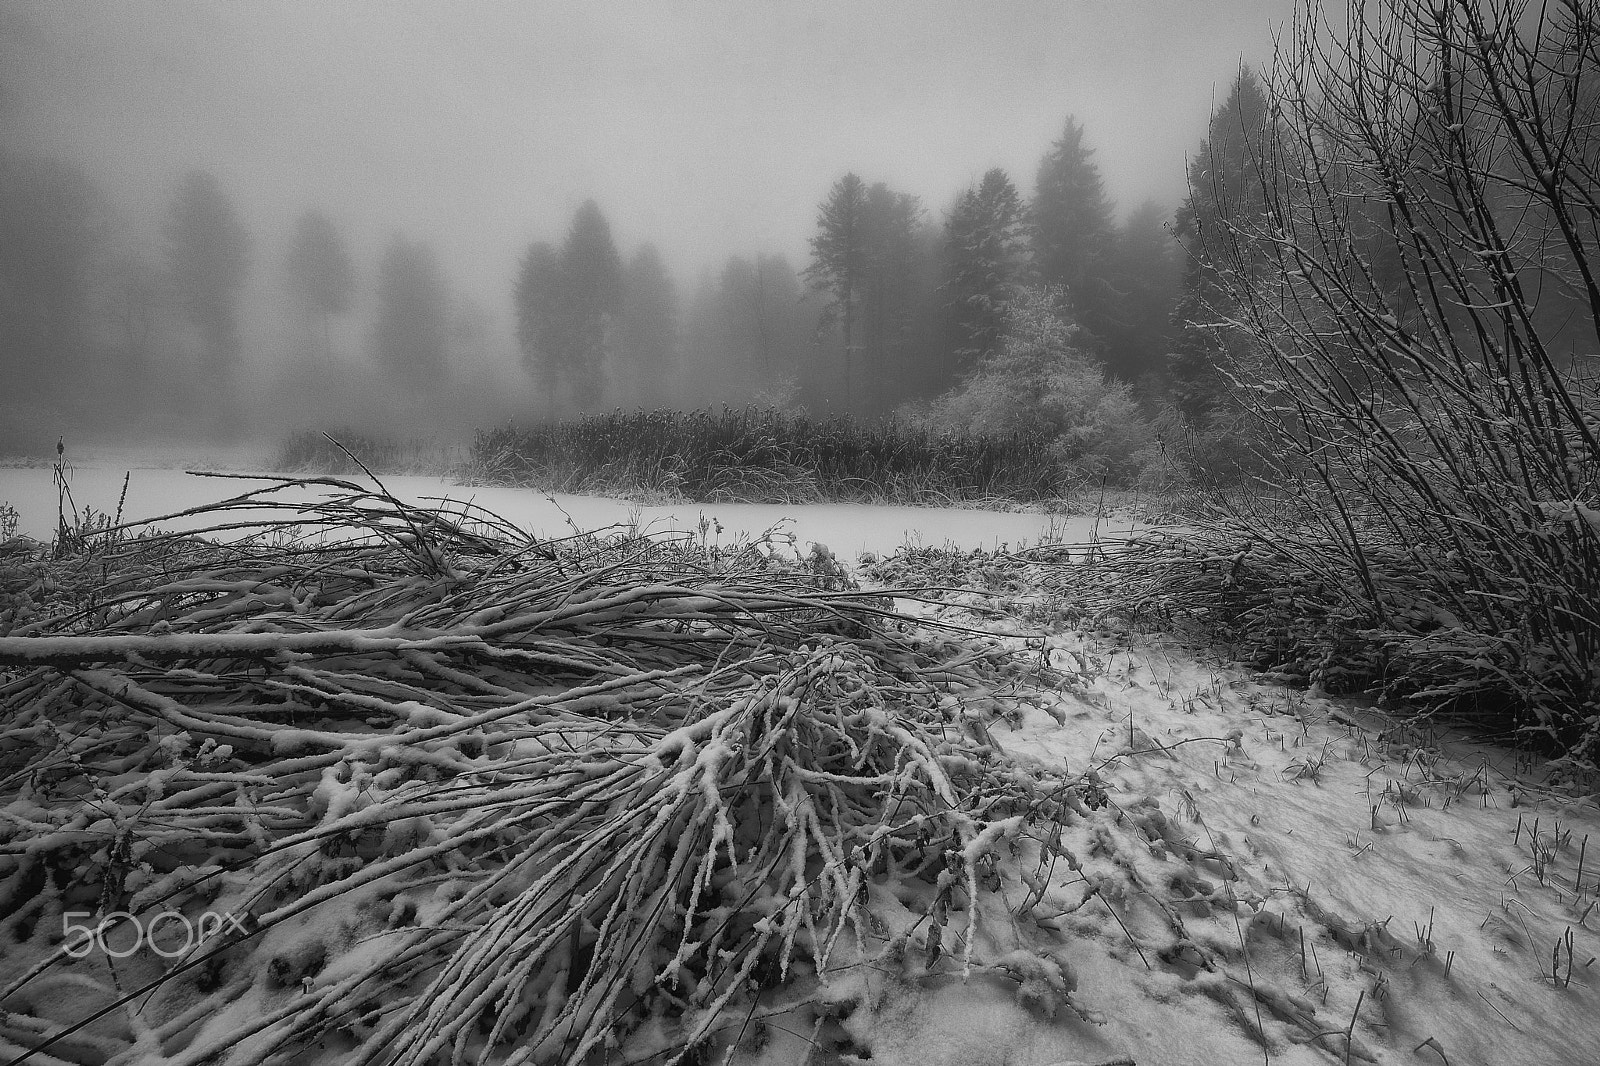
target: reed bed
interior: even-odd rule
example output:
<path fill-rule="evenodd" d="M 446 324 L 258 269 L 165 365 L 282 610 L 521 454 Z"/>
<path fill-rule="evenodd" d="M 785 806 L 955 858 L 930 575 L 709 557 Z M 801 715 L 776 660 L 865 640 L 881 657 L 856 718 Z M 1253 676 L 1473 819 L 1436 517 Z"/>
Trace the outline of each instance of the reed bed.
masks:
<path fill-rule="evenodd" d="M 1259 664 L 1335 691 L 1373 689 L 1414 714 L 1442 713 L 1561 752 L 1587 767 L 1600 762 L 1600 393 L 1593 370 L 1600 315 L 1597 275 L 1600 157 L 1594 77 L 1600 58 L 1600 3 L 1573 0 L 1534 20 L 1517 0 L 1375 0 L 1345 27 L 1314 2 L 1302 4 L 1276 51 L 1260 136 L 1247 135 L 1255 191 L 1214 189 L 1220 216 L 1198 251 L 1217 288 L 1211 301 L 1221 366 L 1259 459 L 1258 476 L 1281 497 L 1272 507 L 1228 500 L 1191 536 L 1135 545 L 1116 558 L 1126 596 L 1197 619 Z"/>
<path fill-rule="evenodd" d="M 273 479 L 208 511 L 209 529 L 185 536 L 112 530 L 71 558 L 35 560 L 37 611 L 17 613 L 0 641 L 0 939 L 9 962 L 0 985 L 0 1059 L 40 1062 L 282 1063 L 311 1052 L 346 1063 L 698 1061 L 734 1015 L 775 984 L 824 971 L 837 947 L 869 936 L 863 915 L 896 878 L 936 884 L 947 953 L 972 961 L 982 894 L 998 885 L 994 849 L 1027 834 L 1047 840 L 1091 785 L 1011 767 L 965 729 L 949 694 L 987 683 L 1006 656 L 970 639 L 910 632 L 881 598 L 847 588 L 837 574 L 775 563 L 754 550 L 712 555 L 683 540 L 618 536 L 536 541 L 486 513 L 431 513 L 338 478 Z M 175 937 L 183 919 L 210 934 L 155 955 L 69 957 L 80 941 L 60 935 L 63 914 L 92 911 L 111 940 L 134 925 Z M 283 519 L 240 528 L 231 511 L 279 507 Z M 65 986 L 85 1005 L 65 1019 L 49 1009 Z M 283 495 L 320 488 L 321 502 L 293 505 Z"/>
<path fill-rule="evenodd" d="M 1087 565 L 1067 559 L 1078 546 L 1036 548 L 1032 557 L 1048 563 L 1057 598 L 1079 619 L 1113 617 L 1136 625 L 1185 631 L 1200 640 L 1220 643 L 1274 680 L 1339 694 L 1372 693 L 1402 717 L 1440 717 L 1543 751 L 1583 775 L 1600 763 L 1600 729 L 1595 718 L 1600 607 L 1596 530 L 1581 503 L 1540 506 L 1503 491 L 1496 506 L 1481 505 L 1472 512 L 1418 512 L 1404 529 L 1328 503 L 1318 510 L 1303 502 L 1232 500 L 1183 530 L 1143 534 L 1123 544 L 1093 546 Z"/>
<path fill-rule="evenodd" d="M 470 455 L 476 476 L 487 481 L 532 484 L 553 491 L 638 493 L 700 501 L 795 502 L 831 500 L 921 503 L 1000 498 L 1033 501 L 1065 496 L 1070 481 L 1043 439 L 939 433 L 893 421 L 866 423 L 847 418 L 818 419 L 768 408 L 747 407 L 707 411 L 621 411 L 524 429 L 507 426 L 477 434 Z"/>
<path fill-rule="evenodd" d="M 343 428 L 331 433 L 309 430 L 292 433 L 281 441 L 271 461 L 274 470 L 311 475 L 356 475 L 368 469 L 387 474 L 443 475 L 461 465 L 464 459 L 459 446 L 435 440 L 414 439 L 402 441 Z"/>

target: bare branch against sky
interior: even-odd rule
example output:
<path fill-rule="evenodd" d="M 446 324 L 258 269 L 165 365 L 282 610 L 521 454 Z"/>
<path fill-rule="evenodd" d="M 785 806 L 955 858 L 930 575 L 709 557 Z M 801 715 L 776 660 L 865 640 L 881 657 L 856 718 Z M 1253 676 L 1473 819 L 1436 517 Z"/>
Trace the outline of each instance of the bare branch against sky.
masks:
<path fill-rule="evenodd" d="M 115 5 L 92 0 L 13 0 L 0 15 L 0 128 L 10 143 L 86 161 L 124 215 L 140 227 L 156 224 L 166 192 L 185 171 L 203 166 L 224 180 L 257 230 L 283 234 L 310 204 L 343 221 L 369 260 L 395 228 L 436 243 L 452 275 L 498 308 L 520 253 L 531 239 L 558 239 L 577 206 L 591 197 L 604 206 L 624 250 L 650 239 L 687 277 L 733 253 L 780 252 L 800 262 L 821 195 L 847 169 L 917 195 L 936 213 L 992 166 L 1006 167 L 1027 195 L 1040 157 L 1071 113 L 1085 126 L 1111 195 L 1124 213 L 1148 197 L 1174 205 L 1183 193 L 1184 159 L 1204 135 L 1208 115 L 1241 60 L 1264 62 L 1290 0 L 1041 0 L 1037 2 L 477 3 L 394 2 L 153 2 Z"/>

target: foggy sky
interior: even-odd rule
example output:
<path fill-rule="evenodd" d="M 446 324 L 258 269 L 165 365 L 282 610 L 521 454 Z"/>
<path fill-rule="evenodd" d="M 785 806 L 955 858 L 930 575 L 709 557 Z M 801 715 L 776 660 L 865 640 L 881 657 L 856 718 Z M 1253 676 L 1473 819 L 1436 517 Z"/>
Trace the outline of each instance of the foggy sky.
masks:
<path fill-rule="evenodd" d="M 1037 2 L 807 2 L 448 3 L 414 0 L 105 3 L 101 0 L 6 0 L 0 19 L 0 121 L 8 144 L 85 160 L 127 217 L 153 233 L 177 176 L 196 165 L 216 171 L 242 208 L 257 240 L 257 277 L 274 272 L 292 221 L 304 207 L 321 204 L 353 239 L 366 271 L 391 232 L 434 242 L 455 284 L 503 315 L 516 260 L 531 239 L 560 240 L 579 202 L 598 200 L 625 256 L 642 240 L 654 240 L 684 284 L 731 253 L 780 252 L 802 267 L 819 200 L 846 169 L 921 197 L 933 218 L 990 166 L 1004 166 L 1028 196 L 1039 159 L 1070 113 L 1085 125 L 1109 192 L 1124 212 L 1149 197 L 1174 207 L 1183 194 L 1185 153 L 1194 152 L 1239 60 L 1266 61 L 1272 27 L 1289 18 L 1293 0 L 1048 0 Z"/>

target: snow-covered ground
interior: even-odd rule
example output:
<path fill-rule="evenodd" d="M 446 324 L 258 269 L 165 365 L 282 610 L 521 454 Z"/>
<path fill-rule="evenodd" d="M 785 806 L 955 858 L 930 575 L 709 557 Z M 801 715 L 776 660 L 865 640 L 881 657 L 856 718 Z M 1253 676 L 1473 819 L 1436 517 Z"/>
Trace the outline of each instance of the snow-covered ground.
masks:
<path fill-rule="evenodd" d="M 811 542 L 824 544 L 838 557 L 852 561 L 864 550 L 884 555 L 907 543 L 937 547 L 947 544 L 965 548 L 1031 545 L 1047 539 L 1076 543 L 1128 532 L 1127 520 L 1098 521 L 1093 513 L 1070 516 L 957 508 L 928 508 L 855 504 L 785 505 L 716 503 L 640 506 L 623 500 L 490 486 L 465 486 L 436 477 L 384 476 L 383 484 L 404 502 L 455 507 L 465 503 L 486 509 L 532 533 L 554 536 L 631 524 L 652 532 L 684 531 L 698 534 L 702 517 L 710 524 L 707 535 L 725 544 L 757 538 L 777 526 L 793 534 L 803 552 Z M 126 476 L 127 491 L 122 514 L 124 522 L 151 519 L 202 506 L 266 485 L 263 481 L 196 476 L 177 469 L 99 460 L 74 464 L 69 484 L 78 509 L 116 516 Z M 9 503 L 19 514 L 19 532 L 48 541 L 56 528 L 59 498 L 51 467 L 0 467 L 0 503 Z M 202 524 L 191 519 L 161 522 L 162 528 L 183 529 Z M 232 517 L 243 522 L 253 516 L 243 511 Z"/>
<path fill-rule="evenodd" d="M 947 607 L 902 600 L 899 606 L 1002 634 L 1021 656 L 1052 666 L 1057 683 L 1022 682 L 960 698 L 962 715 L 1017 761 L 1099 775 L 1109 806 L 1063 827 L 1060 861 L 1038 869 L 1014 857 L 1001 896 L 990 901 L 984 956 L 1019 960 L 1009 975 L 993 968 L 965 976 L 947 956 L 937 977 L 873 960 L 842 966 L 824 989 L 779 990 L 750 1017 L 763 1036 L 742 1041 L 729 1061 L 767 1066 L 825 1063 L 924 1066 L 1001 1066 L 1373 1063 L 1451 1066 L 1584 1066 L 1600 1059 L 1600 811 L 1593 788 L 1542 782 L 1534 762 L 1439 729 L 1398 728 L 1366 704 L 1290 690 L 1162 637 L 1040 624 L 1026 593 L 1006 604 L 974 597 Z M 564 498 L 556 502 L 580 529 L 633 521 L 647 527 L 694 529 L 702 513 L 723 526 L 722 537 L 754 536 L 787 517 L 800 541 L 822 541 L 847 560 L 863 549 L 886 553 L 907 539 L 929 545 L 1089 539 L 1093 516 L 1065 525 L 1050 516 L 901 508 L 704 506 L 636 509 L 625 502 Z M 451 486 L 433 478 L 387 479 L 401 497 L 468 499 L 539 531 L 568 532 L 567 518 L 536 493 Z M 228 496 L 232 485 L 161 470 L 133 470 L 125 517 L 148 517 Z M 20 509 L 24 531 L 47 538 L 56 516 L 49 468 L 0 470 L 0 499 Z M 871 904 L 890 937 L 908 931 L 920 961 L 919 919 L 928 902 L 915 886 L 875 885 Z M 73 475 L 78 505 L 114 511 L 123 469 L 82 466 Z"/>
<path fill-rule="evenodd" d="M 1032 906 L 1012 894 L 993 952 L 1020 950 L 1059 960 L 1071 975 L 1073 1007 L 1047 1019 L 1023 1005 L 1026 986 L 994 975 L 911 984 L 867 967 L 841 977 L 828 995 L 855 1008 L 822 1029 L 847 1032 L 858 1060 L 880 1066 L 1036 1066 L 1073 1063 L 1201 1064 L 1422 1063 L 1455 1066 L 1588 1066 L 1600 1057 L 1600 813 L 1593 790 L 1542 785 L 1532 762 L 1445 731 L 1397 727 L 1363 704 L 1285 689 L 1165 639 L 1055 629 L 1041 638 L 1011 638 L 1021 653 L 1045 658 L 1068 679 L 1057 688 L 1017 688 L 967 708 L 1015 758 L 1075 772 L 1098 770 L 1115 817 L 1068 827 L 1062 841 L 1080 868 L 1061 862 Z M 802 1062 L 802 1045 L 787 1034 L 755 1061 L 767 1066 Z M 986 611 L 985 629 L 1011 633 L 1030 628 Z"/>

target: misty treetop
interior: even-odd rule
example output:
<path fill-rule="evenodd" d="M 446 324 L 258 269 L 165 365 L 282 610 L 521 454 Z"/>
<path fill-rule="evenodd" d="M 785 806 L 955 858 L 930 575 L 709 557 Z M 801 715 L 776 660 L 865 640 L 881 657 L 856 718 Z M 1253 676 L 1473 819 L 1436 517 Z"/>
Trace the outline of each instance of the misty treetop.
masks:
<path fill-rule="evenodd" d="M 282 265 L 285 289 L 304 314 L 307 324 L 320 334 L 325 358 L 332 359 L 331 320 L 352 311 L 356 284 L 356 267 L 345 238 L 332 220 L 320 210 L 311 207 L 299 216 Z"/>
<path fill-rule="evenodd" d="M 99 188 L 81 167 L 62 162 L 0 154 L 0 348 L 4 353 L 4 391 L 37 404 L 61 402 L 84 385 L 84 357 L 96 325 L 93 313 L 96 277 L 104 270 L 110 209 Z"/>
<path fill-rule="evenodd" d="M 1179 411 L 1196 425 L 1203 425 L 1226 413 L 1225 383 L 1219 369 L 1230 355 L 1241 351 L 1239 334 L 1231 326 L 1233 311 L 1221 271 L 1231 252 L 1230 225 L 1263 219 L 1268 206 L 1267 182 L 1262 172 L 1268 126 L 1267 98 L 1258 77 L 1242 67 L 1232 83 L 1229 95 L 1211 117 L 1208 136 L 1191 163 L 1189 173 L 1190 195 L 1175 216 L 1175 231 L 1187 252 L 1181 300 L 1174 317 L 1177 328 L 1170 365 L 1174 400 Z M 1266 261 L 1257 249 L 1253 269 L 1260 269 Z"/>
<path fill-rule="evenodd" d="M 531 242 L 505 276 L 509 313 L 467 299 L 431 239 L 396 236 L 372 251 L 353 238 L 342 221 L 315 204 L 299 208 L 276 238 L 257 244 L 227 183 L 200 169 L 175 178 L 156 242 L 126 239 L 91 180 L 71 167 L 17 158 L 3 174 L 8 240 L 0 256 L 7 279 L 0 329 L 11 342 L 6 372 L 32 400 L 67 397 L 25 423 L 80 417 L 88 409 L 65 382 L 122 375 L 122 385 L 104 387 L 105 407 L 132 403 L 130 422 L 163 423 L 161 411 L 208 411 L 217 430 L 254 420 L 303 429 L 329 422 L 376 433 L 395 419 L 462 428 L 515 416 L 547 419 L 616 407 L 695 409 L 708 403 L 761 404 L 863 418 L 958 409 L 951 404 L 1005 345 L 1013 306 L 1041 283 L 1061 294 L 1055 310 L 1073 329 L 1071 351 L 1134 389 L 1142 417 L 1155 417 L 1176 388 L 1194 390 L 1214 351 L 1196 344 L 1185 363 L 1186 323 L 1215 313 L 1197 288 L 1205 276 L 1193 265 L 1179 306 L 1183 235 L 1190 253 L 1210 200 L 1198 185 L 1176 228 L 1163 206 L 1142 204 L 1119 222 L 1094 160 L 1090 131 L 1068 116 L 1059 137 L 1042 148 L 1031 196 L 1003 168 L 991 167 L 933 212 L 921 195 L 850 171 L 821 191 L 807 254 L 799 263 L 769 250 L 737 250 L 684 285 L 658 247 L 643 239 L 623 250 L 599 201 L 583 200 L 564 230 Z M 257 270 L 257 247 L 271 246 L 272 270 Z M 1219 112 L 1210 139 L 1222 145 L 1227 112 Z"/>
<path fill-rule="evenodd" d="M 1000 339 L 1005 308 L 1020 293 L 1033 274 L 1033 257 L 1028 238 L 1026 205 L 1005 170 L 996 167 L 986 172 L 979 184 L 961 193 L 945 219 L 942 292 L 947 318 L 943 325 L 956 374 L 968 372 L 993 351 Z"/>
<path fill-rule="evenodd" d="M 538 242 L 526 252 L 514 287 L 519 341 L 525 361 L 542 386 L 544 404 L 553 412 L 559 396 L 582 410 L 599 406 L 606 392 L 607 367 L 616 339 L 617 321 L 624 307 L 622 264 L 608 224 L 598 205 L 591 199 L 579 207 L 560 252 Z"/>
<path fill-rule="evenodd" d="M 824 323 L 838 323 L 841 329 L 845 389 L 848 394 L 853 386 L 853 370 L 858 342 L 857 323 L 862 288 L 867 268 L 866 255 L 867 234 L 866 211 L 867 190 L 860 177 L 851 171 L 837 180 L 819 209 L 817 232 L 811 239 L 811 262 L 802 274 L 811 290 L 824 298 Z"/>
<path fill-rule="evenodd" d="M 234 419 L 232 379 L 237 373 L 242 344 L 240 322 L 242 293 L 252 264 L 252 241 L 235 205 L 215 174 L 193 170 L 182 179 L 170 204 L 163 232 L 172 296 L 182 322 L 191 328 L 196 345 L 190 359 L 199 393 L 219 427 Z"/>
<path fill-rule="evenodd" d="M 1061 136 L 1051 145 L 1040 164 L 1029 219 L 1036 272 L 1041 283 L 1062 289 L 1077 320 L 1096 337 L 1104 335 L 1103 323 L 1110 296 L 1106 282 L 1107 261 L 1115 232 L 1112 207 L 1105 196 L 1101 176 L 1083 127 L 1073 118 L 1068 116 Z"/>
<path fill-rule="evenodd" d="M 377 284 L 377 316 L 371 337 L 374 358 L 398 379 L 423 387 L 438 383 L 449 375 L 446 359 L 448 325 L 451 311 L 449 291 L 435 251 L 427 244 L 397 234 L 390 242 L 379 265 Z"/>
<path fill-rule="evenodd" d="M 654 407 L 667 397 L 671 378 L 677 368 L 679 340 L 679 298 L 676 285 L 656 246 L 645 243 L 629 259 L 622 272 L 622 307 L 611 375 L 615 403 L 627 407 Z"/>

